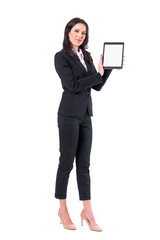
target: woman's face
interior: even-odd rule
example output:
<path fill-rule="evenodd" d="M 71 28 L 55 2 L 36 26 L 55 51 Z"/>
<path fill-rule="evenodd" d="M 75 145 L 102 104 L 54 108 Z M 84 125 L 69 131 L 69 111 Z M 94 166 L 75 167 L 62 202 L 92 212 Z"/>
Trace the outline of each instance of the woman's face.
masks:
<path fill-rule="evenodd" d="M 68 37 L 69 35 L 69 39 L 72 44 L 72 47 L 77 51 L 78 51 L 78 47 L 82 44 L 85 39 L 86 35 L 86 26 L 84 24 L 80 23 L 76 24 L 73 28 L 72 26 L 71 32 L 70 30 Z"/>

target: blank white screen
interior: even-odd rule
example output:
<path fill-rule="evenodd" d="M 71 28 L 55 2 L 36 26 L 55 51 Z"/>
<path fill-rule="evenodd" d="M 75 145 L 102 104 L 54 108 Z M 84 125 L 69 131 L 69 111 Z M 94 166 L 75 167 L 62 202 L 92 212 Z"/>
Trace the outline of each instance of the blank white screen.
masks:
<path fill-rule="evenodd" d="M 105 47 L 104 51 L 104 55 L 103 66 L 106 67 L 121 67 L 122 61 L 122 51 L 123 45 L 121 44 L 106 44 Z"/>

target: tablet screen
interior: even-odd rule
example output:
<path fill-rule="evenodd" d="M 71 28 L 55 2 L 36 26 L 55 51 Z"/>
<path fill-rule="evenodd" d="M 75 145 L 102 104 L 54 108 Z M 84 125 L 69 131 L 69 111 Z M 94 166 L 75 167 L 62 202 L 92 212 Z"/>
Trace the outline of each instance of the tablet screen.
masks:
<path fill-rule="evenodd" d="M 122 42 L 106 42 L 104 43 L 103 52 L 103 67 L 106 68 L 110 69 L 115 68 L 122 68 L 123 66 L 123 57 L 124 47 L 124 43 Z"/>

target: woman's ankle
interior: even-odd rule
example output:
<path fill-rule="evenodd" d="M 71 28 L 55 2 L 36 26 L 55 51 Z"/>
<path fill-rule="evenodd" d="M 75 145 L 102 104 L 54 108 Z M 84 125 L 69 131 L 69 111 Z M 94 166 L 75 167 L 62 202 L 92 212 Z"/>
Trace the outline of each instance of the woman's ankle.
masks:
<path fill-rule="evenodd" d="M 60 200 L 60 211 L 64 211 L 62 212 L 68 211 L 66 201 L 66 199 L 62 199 L 64 200 Z"/>

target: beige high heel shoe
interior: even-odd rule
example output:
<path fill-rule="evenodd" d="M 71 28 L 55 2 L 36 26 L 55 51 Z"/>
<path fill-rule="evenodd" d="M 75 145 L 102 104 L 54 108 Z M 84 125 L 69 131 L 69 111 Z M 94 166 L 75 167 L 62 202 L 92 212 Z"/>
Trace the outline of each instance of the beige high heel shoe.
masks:
<path fill-rule="evenodd" d="M 84 219 L 87 223 L 90 229 L 90 230 L 95 231 L 99 231 L 99 232 L 103 231 L 97 224 L 94 226 L 91 225 L 88 218 L 86 216 L 84 212 L 84 211 L 83 209 L 80 215 L 81 217 L 81 226 L 83 226 L 83 221 Z"/>
<path fill-rule="evenodd" d="M 62 217 L 59 209 L 58 214 L 58 215 L 60 219 L 60 224 L 63 224 L 63 226 L 65 229 L 72 230 L 76 230 L 77 229 L 75 225 L 74 224 L 70 224 L 68 225 L 63 223 Z"/>

